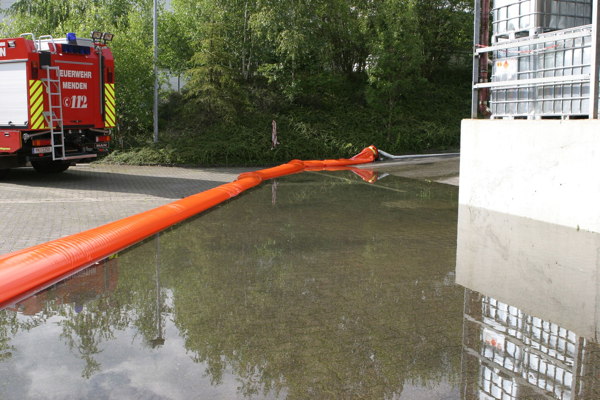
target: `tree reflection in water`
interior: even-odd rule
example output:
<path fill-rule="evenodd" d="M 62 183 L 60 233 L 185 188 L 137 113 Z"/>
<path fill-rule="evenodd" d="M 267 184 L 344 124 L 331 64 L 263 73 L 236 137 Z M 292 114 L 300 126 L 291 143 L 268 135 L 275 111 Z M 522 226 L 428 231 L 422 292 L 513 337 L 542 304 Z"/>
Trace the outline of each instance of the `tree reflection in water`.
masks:
<path fill-rule="evenodd" d="M 125 329 L 133 329 L 151 351 L 159 351 L 164 337 L 164 318 L 172 321 L 178 329 L 190 357 L 206 365 L 206 372 L 215 386 L 223 382 L 225 374 L 234 374 L 239 383 L 239 394 L 250 397 L 267 396 L 294 398 L 390 398 L 401 393 L 406 385 L 432 388 L 442 382 L 459 385 L 463 291 L 452 283 L 456 241 L 456 189 L 436 184 L 389 177 L 371 186 L 353 179 L 351 173 L 306 173 L 279 180 L 275 197 L 269 184 L 161 234 L 159 256 L 154 238 L 122 253 L 105 268 L 118 274 L 118 284 L 82 302 L 45 301 L 45 309 L 34 315 L 59 315 L 63 341 L 86 362 L 82 375 L 87 378 L 102 368 L 95 356 Z M 25 319 L 6 309 L 0 317 L 0 357 L 10 358 L 10 340 Z"/>

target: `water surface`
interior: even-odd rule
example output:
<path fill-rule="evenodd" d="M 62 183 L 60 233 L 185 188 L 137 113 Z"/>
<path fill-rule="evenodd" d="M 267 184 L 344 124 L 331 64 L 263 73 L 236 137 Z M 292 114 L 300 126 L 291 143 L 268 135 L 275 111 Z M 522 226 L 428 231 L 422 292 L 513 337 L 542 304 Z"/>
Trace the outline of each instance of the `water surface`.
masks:
<path fill-rule="evenodd" d="M 521 301 L 465 281 L 466 288 L 455 283 L 457 236 L 457 187 L 390 176 L 371 184 L 349 171 L 299 174 L 269 182 L 230 202 L 149 239 L 0 313 L 0 399 L 92 398 L 221 399 L 244 398 L 263 399 L 442 399 L 593 398 L 600 364 L 588 357 L 584 372 L 578 353 L 594 354 L 595 341 L 558 325 L 555 314 L 548 321 L 505 301 Z M 562 369 L 559 385 L 529 379 L 533 367 L 525 365 L 522 354 L 532 354 Z M 527 340 L 512 331 L 512 316 L 559 331 L 542 349 L 532 333 Z M 459 223 L 462 232 L 477 230 L 477 221 L 470 217 L 467 224 Z M 485 259 L 459 263 L 461 274 L 479 262 L 488 263 Z M 462 233 L 458 245 L 474 241 Z"/>

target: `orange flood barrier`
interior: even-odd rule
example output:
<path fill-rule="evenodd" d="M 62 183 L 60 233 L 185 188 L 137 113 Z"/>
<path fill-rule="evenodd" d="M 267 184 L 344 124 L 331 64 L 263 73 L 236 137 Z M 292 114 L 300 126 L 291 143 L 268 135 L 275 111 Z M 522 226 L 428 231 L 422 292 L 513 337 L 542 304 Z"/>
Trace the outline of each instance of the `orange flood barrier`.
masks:
<path fill-rule="evenodd" d="M 99 261 L 144 239 L 168 227 L 193 216 L 233 197 L 250 188 L 259 185 L 262 181 L 307 170 L 315 170 L 369 163 L 377 159 L 378 151 L 374 146 L 369 146 L 355 156 L 349 159 L 300 161 L 294 160 L 276 167 L 240 174 L 237 180 L 159 207 L 92 229 L 15 252 L 0 256 L 0 306 L 8 304 L 17 298 L 43 287 L 76 270 Z"/>

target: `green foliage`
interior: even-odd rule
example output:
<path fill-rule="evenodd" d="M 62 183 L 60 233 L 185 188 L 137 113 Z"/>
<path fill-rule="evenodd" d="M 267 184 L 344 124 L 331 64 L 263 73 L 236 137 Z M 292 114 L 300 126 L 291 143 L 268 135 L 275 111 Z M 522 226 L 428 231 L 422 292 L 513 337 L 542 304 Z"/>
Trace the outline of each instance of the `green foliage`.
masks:
<path fill-rule="evenodd" d="M 458 146 L 460 118 L 468 116 L 470 62 L 464 56 L 470 52 L 471 30 L 471 2 L 466 0 L 293 0 L 285 2 L 277 0 L 172 0 L 170 10 L 161 9 L 159 21 L 159 68 L 184 79 L 186 83 L 182 93 L 163 93 L 160 113 L 161 143 L 151 145 L 153 87 L 152 42 L 152 0 L 20 0 L 8 10 L 9 20 L 1 29 L 9 36 L 24 32 L 63 35 L 70 30 L 83 37 L 95 29 L 116 33 L 112 47 L 116 61 L 117 110 L 119 123 L 116 133 L 117 151 L 108 160 L 114 162 L 208 164 L 260 164 L 300 157 L 312 158 L 346 156 L 369 144 L 375 144 L 391 152 L 401 153 L 450 148 Z M 277 120 L 281 145 L 271 151 L 271 123 Z"/>
<path fill-rule="evenodd" d="M 422 68 L 422 72 L 425 77 L 431 78 L 449 65 L 459 62 L 465 62 L 467 66 L 470 61 L 470 48 L 472 44 L 472 16 L 471 12 L 473 1 L 469 0 L 429 0 L 416 2 L 416 11 L 419 25 L 426 28 L 420 30 L 420 35 L 423 45 L 423 54 L 424 62 Z"/>

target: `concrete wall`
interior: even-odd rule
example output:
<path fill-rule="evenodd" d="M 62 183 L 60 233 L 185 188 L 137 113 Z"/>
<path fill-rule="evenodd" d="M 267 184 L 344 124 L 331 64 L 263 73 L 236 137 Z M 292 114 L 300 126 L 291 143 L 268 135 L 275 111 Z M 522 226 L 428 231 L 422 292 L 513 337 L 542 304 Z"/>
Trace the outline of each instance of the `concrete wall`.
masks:
<path fill-rule="evenodd" d="M 464 120 L 462 124 L 459 204 L 467 205 L 593 232 L 600 232 L 600 120 Z"/>

